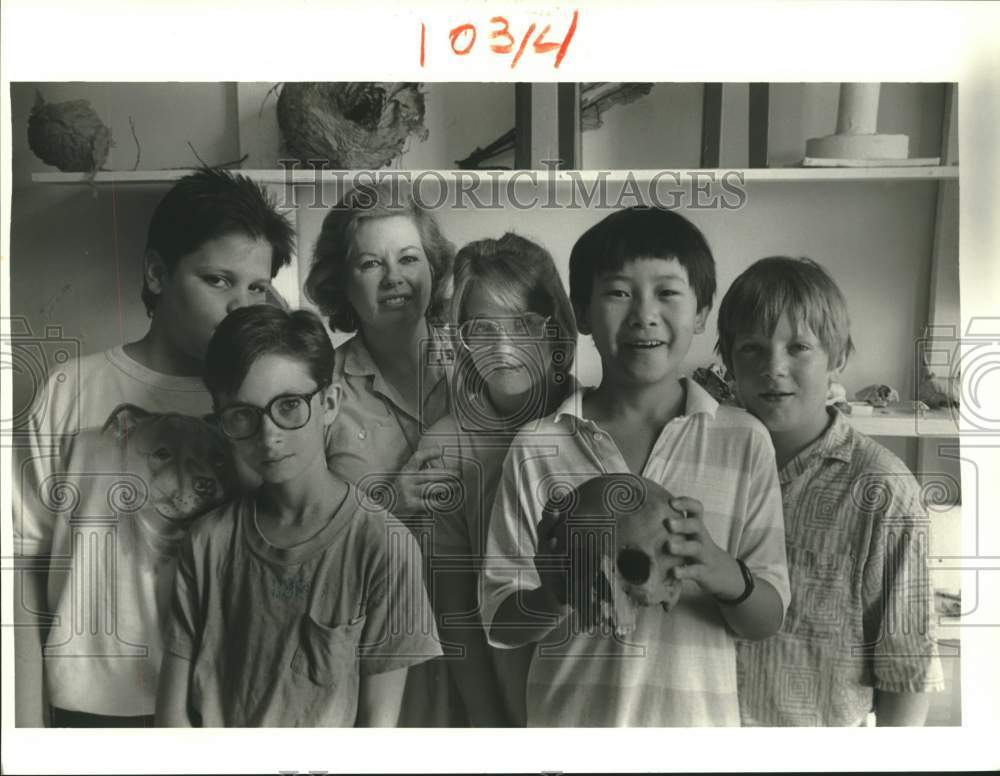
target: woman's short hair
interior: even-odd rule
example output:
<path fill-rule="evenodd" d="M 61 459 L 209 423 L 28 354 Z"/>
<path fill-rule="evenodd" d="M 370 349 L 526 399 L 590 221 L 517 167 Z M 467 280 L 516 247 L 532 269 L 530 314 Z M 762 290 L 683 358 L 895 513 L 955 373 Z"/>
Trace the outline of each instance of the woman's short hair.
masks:
<path fill-rule="evenodd" d="M 806 324 L 823 345 L 831 365 L 845 361 L 855 349 L 851 338 L 847 302 L 835 281 L 821 265 L 811 259 L 776 256 L 758 260 L 736 278 L 725 294 L 719 309 L 716 351 L 722 358 L 728 369 L 732 370 L 731 358 L 735 339 L 742 334 L 761 332 L 769 336 L 786 313 L 791 321 Z"/>
<path fill-rule="evenodd" d="M 551 254 L 539 244 L 509 231 L 498 239 L 483 239 L 466 244 L 456 255 L 454 273 L 454 292 L 451 303 L 450 321 L 456 328 L 468 319 L 466 306 L 470 292 L 475 289 L 490 296 L 502 307 L 514 314 L 531 312 L 549 318 L 550 335 L 556 340 L 557 346 L 553 353 L 553 368 L 557 374 L 568 374 L 574 362 L 577 330 L 572 307 Z"/>
<path fill-rule="evenodd" d="M 314 313 L 304 310 L 290 312 L 271 305 L 254 305 L 234 310 L 219 324 L 208 345 L 205 361 L 204 382 L 215 400 L 221 395 L 232 396 L 237 393 L 254 362 L 264 355 L 282 355 L 301 361 L 319 387 L 325 387 L 331 383 L 334 364 L 334 350 L 321 320 Z"/>
<path fill-rule="evenodd" d="M 407 182 L 394 177 L 372 186 L 359 186 L 349 192 L 325 217 L 314 248 L 312 263 L 305 286 L 306 294 L 328 318 L 332 329 L 348 333 L 356 331 L 359 324 L 356 314 L 347 298 L 347 285 L 354 238 L 364 220 L 403 215 L 411 219 L 419 232 L 423 249 L 430 265 L 432 280 L 431 298 L 426 315 L 431 320 L 440 320 L 446 307 L 455 248 L 444 236 L 433 214 L 418 202 Z"/>

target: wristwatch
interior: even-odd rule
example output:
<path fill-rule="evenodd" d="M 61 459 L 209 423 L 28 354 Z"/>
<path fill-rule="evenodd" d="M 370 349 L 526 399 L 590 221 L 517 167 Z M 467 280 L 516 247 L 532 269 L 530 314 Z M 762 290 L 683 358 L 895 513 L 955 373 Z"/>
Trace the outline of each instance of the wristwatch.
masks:
<path fill-rule="evenodd" d="M 715 595 L 716 600 L 721 604 L 730 605 L 737 605 L 748 599 L 755 589 L 755 581 L 753 576 L 746 564 L 741 559 L 736 559 L 745 583 L 745 588 L 742 594 L 736 598 L 723 598 Z"/>

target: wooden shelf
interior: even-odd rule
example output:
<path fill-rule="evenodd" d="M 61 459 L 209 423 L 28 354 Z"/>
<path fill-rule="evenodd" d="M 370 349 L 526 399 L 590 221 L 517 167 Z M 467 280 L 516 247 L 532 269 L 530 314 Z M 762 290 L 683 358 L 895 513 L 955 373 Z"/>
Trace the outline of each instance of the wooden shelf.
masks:
<path fill-rule="evenodd" d="M 959 430 L 955 415 L 947 409 L 927 411 L 922 417 L 918 417 L 914 411 L 909 409 L 897 409 L 889 408 L 875 409 L 873 416 L 853 415 L 845 416 L 855 429 L 870 436 L 904 437 L 959 436 Z"/>
<path fill-rule="evenodd" d="M 882 168 L 809 168 L 797 167 L 730 169 L 698 169 L 670 170 L 684 179 L 696 176 L 703 181 L 708 173 L 720 180 L 723 175 L 740 174 L 745 182 L 853 182 L 876 181 L 954 180 L 959 178 L 959 166 L 950 166 Z M 148 170 L 99 172 L 93 179 L 94 184 L 149 184 L 172 183 L 195 170 Z M 297 169 L 289 173 L 281 169 L 233 170 L 262 183 L 273 184 L 294 183 L 305 184 L 317 181 L 317 173 L 310 170 Z M 638 180 L 647 180 L 663 174 L 663 170 L 602 171 L 595 170 L 573 171 L 573 177 L 587 181 L 602 178 L 610 182 L 624 181 L 629 175 Z M 42 184 L 80 185 L 90 183 L 89 175 L 81 173 L 41 172 L 32 174 L 32 182 Z M 318 174 L 322 182 L 350 179 L 356 171 L 335 171 L 325 170 Z M 460 174 L 497 175 L 496 171 L 475 171 L 441 170 L 437 172 L 446 176 Z M 387 169 L 373 172 L 391 174 L 407 173 L 412 176 L 429 171 Z M 539 180 L 545 180 L 550 173 L 543 170 L 535 170 Z M 500 171 L 501 178 L 519 172 L 523 176 L 523 171 Z M 568 177 L 564 171 L 556 172 L 556 180 Z M 665 185 L 675 178 L 665 176 L 661 178 Z"/>

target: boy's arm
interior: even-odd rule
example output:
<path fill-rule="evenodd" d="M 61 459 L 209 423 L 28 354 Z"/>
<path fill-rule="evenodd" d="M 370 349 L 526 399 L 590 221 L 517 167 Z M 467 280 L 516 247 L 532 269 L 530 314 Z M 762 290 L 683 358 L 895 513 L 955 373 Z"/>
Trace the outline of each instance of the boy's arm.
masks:
<path fill-rule="evenodd" d="M 360 678 L 357 716 L 355 727 L 396 727 L 398 721 L 408 669 L 403 668 L 382 673 L 372 674 L 362 674 Z"/>
<path fill-rule="evenodd" d="M 372 555 L 363 561 L 368 570 L 363 594 L 366 600 L 363 623 L 357 648 L 359 683 L 358 705 L 354 723 L 356 727 L 397 726 L 408 667 L 442 655 L 423 574 L 423 559 L 416 539 L 411 531 L 390 515 L 382 513 L 382 520 L 365 520 L 372 533 L 367 550 Z"/>
<path fill-rule="evenodd" d="M 161 665 L 156 700 L 155 719 L 157 726 L 170 727 L 192 727 L 192 723 L 188 715 L 187 708 L 191 662 L 167 651 Z"/>
<path fill-rule="evenodd" d="M 670 539 L 671 553 L 686 558 L 686 565 L 675 567 L 674 572 L 678 579 L 691 579 L 719 602 L 720 610 L 727 623 L 738 636 L 752 640 L 767 638 L 777 632 L 783 620 L 785 606 L 775 587 L 765 579 L 752 578 L 752 591 L 744 600 L 734 603 L 748 591 L 748 582 L 737 560 L 716 545 L 705 527 L 702 517 L 703 506 L 698 500 L 687 498 L 676 498 L 670 503 L 674 509 L 686 513 L 686 518 L 668 518 L 668 528 L 672 533 L 685 535 Z"/>
<path fill-rule="evenodd" d="M 14 589 L 15 655 L 15 726 L 20 727 L 46 727 L 46 707 L 44 689 L 42 652 L 44 639 L 44 627 L 36 613 L 46 611 L 46 594 L 47 574 L 42 570 L 27 570 L 33 566 L 31 559 L 17 558 L 13 584 Z"/>
<path fill-rule="evenodd" d="M 155 715 L 157 725 L 171 727 L 193 727 L 189 712 L 190 680 L 202 628 L 203 615 L 199 608 L 199 599 L 193 536 L 190 531 L 179 546 L 177 566 L 174 577 L 174 589 L 169 619 L 164 636 L 165 650 L 158 679 Z"/>
<path fill-rule="evenodd" d="M 553 526 L 540 519 L 535 521 L 530 500 L 534 489 L 527 486 L 518 487 L 519 479 L 541 481 L 541 475 L 534 477 L 524 474 L 522 450 L 515 443 L 506 456 L 491 515 L 486 557 L 483 565 L 480 604 L 483 622 L 490 643 L 500 647 L 517 647 L 543 640 L 571 610 L 557 590 L 564 588 L 557 574 L 547 573 L 556 560 L 549 557 L 555 548 L 551 531 Z"/>
<path fill-rule="evenodd" d="M 925 721 L 930 698 L 923 693 L 943 689 L 944 681 L 936 644 L 932 636 L 934 599 L 928 564 L 930 526 L 916 480 L 901 462 L 896 469 L 871 474 L 870 487 L 878 487 L 884 497 L 884 513 L 877 513 L 863 579 L 863 594 L 865 605 L 865 643 L 875 645 L 872 653 L 877 725 L 904 725 L 921 726 Z"/>
<path fill-rule="evenodd" d="M 742 603 L 734 605 L 721 604 L 721 611 L 727 623 L 738 636 L 750 640 L 761 640 L 774 635 L 780 628 L 783 620 L 784 606 L 775 588 L 765 580 L 755 580 L 754 592 Z"/>
<path fill-rule="evenodd" d="M 924 693 L 899 693 L 880 690 L 875 690 L 875 700 L 876 726 L 921 726 L 925 724 L 930 702 L 929 696 Z"/>
<path fill-rule="evenodd" d="M 49 477 L 63 466 L 56 431 L 66 425 L 57 423 L 54 397 L 60 394 L 58 382 L 50 378 L 46 392 L 46 403 L 42 411 L 30 417 L 28 429 L 28 446 L 14 448 L 12 456 L 12 512 L 15 564 L 14 587 L 15 659 L 15 724 L 19 727 L 47 727 L 48 714 L 43 651 L 48 632 L 48 576 L 55 522 L 59 518 L 40 490 Z M 78 389 L 72 383 L 65 389 L 71 393 Z"/>

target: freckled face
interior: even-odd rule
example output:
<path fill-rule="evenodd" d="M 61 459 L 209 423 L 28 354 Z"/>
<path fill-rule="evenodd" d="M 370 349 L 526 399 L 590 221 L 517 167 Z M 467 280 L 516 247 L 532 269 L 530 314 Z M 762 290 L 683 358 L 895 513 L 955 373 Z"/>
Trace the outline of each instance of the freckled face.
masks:
<path fill-rule="evenodd" d="M 363 220 L 353 240 L 347 288 L 347 297 L 359 319 L 362 328 L 410 330 L 422 320 L 430 303 L 433 281 L 430 264 L 423 248 L 419 231 L 413 220 L 407 216 L 391 216 Z"/>
<path fill-rule="evenodd" d="M 689 351 L 693 335 L 703 332 L 708 308 L 699 311 L 695 292 L 689 283 L 686 269 L 676 259 L 640 258 L 625 263 L 618 271 L 602 274 L 595 278 L 588 308 L 584 314 L 581 329 L 592 334 L 607 378 L 625 383 L 647 385 L 677 378 L 683 360 Z"/>
<path fill-rule="evenodd" d="M 266 240 L 254 239 L 242 234 L 229 234 L 205 242 L 195 251 L 181 258 L 170 272 L 163 266 L 158 276 L 149 283 L 150 290 L 158 295 L 154 315 L 163 332 L 178 351 L 197 360 L 202 360 L 215 328 L 229 312 L 240 307 L 266 303 L 266 296 L 271 280 L 272 247 Z"/>
<path fill-rule="evenodd" d="M 821 342 L 807 325 L 793 322 L 784 314 L 769 337 L 760 332 L 738 336 L 734 339 L 731 358 L 737 391 L 744 406 L 764 423 L 775 438 L 779 435 L 794 447 L 803 447 L 822 434 L 828 421 L 825 405 L 829 384 L 840 371 L 840 365 L 831 365 L 829 356 Z"/>

